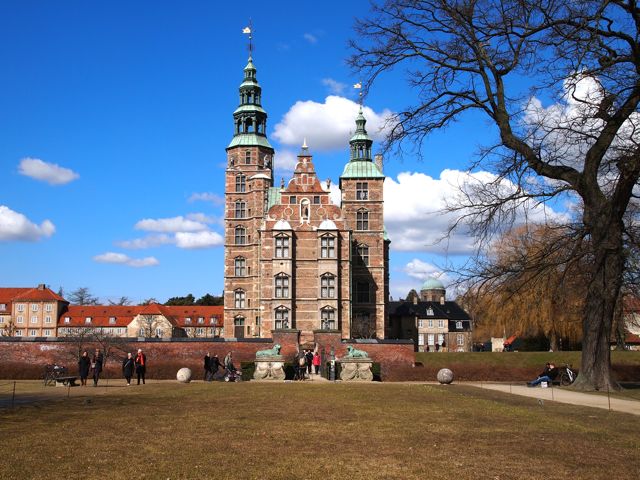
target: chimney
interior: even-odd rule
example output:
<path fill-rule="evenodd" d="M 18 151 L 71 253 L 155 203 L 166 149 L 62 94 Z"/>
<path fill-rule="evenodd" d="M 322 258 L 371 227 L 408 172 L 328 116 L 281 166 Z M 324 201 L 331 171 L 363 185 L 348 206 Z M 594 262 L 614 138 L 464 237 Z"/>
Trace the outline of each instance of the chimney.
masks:
<path fill-rule="evenodd" d="M 377 154 L 374 156 L 374 160 L 376 165 L 382 174 L 383 170 L 383 155 L 379 154 Z"/>
<path fill-rule="evenodd" d="M 39 284 L 37 288 L 39 290 L 45 290 L 46 286 L 45 284 Z"/>

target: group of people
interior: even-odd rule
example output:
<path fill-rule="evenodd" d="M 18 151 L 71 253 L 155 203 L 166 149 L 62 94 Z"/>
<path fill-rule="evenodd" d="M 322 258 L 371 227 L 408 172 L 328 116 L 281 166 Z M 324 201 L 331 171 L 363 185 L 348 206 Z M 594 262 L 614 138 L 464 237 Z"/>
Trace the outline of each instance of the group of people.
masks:
<path fill-rule="evenodd" d="M 315 374 L 318 375 L 320 370 L 321 360 L 320 354 L 309 349 L 304 350 L 299 352 L 295 368 L 296 371 L 295 378 L 300 379 L 305 379 L 305 373 L 310 376 L 315 369 Z"/>
<path fill-rule="evenodd" d="M 221 364 L 217 354 L 212 355 L 211 357 L 210 352 L 207 352 L 204 358 L 204 381 L 213 381 L 219 370 L 221 366 Z"/>
<path fill-rule="evenodd" d="M 90 357 L 87 351 L 83 351 L 78 363 L 79 374 L 82 386 L 86 386 L 89 375 L 91 373 L 93 380 L 94 387 L 97 387 L 104 365 L 104 356 L 100 349 L 96 349 L 94 354 Z M 138 386 L 141 381 L 145 385 L 145 379 L 147 362 L 146 355 L 139 348 L 135 357 L 129 352 L 122 363 L 122 371 L 128 387 L 130 385 L 134 370 L 137 375 Z"/>

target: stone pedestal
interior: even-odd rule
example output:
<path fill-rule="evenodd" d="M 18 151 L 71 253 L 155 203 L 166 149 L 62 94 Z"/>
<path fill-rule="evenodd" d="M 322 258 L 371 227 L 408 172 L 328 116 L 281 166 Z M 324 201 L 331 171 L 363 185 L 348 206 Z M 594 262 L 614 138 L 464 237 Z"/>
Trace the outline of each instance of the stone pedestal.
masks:
<path fill-rule="evenodd" d="M 343 381 L 373 381 L 372 367 L 373 361 L 369 358 L 344 358 L 340 360 L 341 371 L 340 374 L 340 379 Z"/>
<path fill-rule="evenodd" d="M 276 356 L 266 356 L 256 357 L 255 362 L 254 380 L 276 380 L 281 381 L 285 379 L 284 364 L 284 358 L 281 354 Z"/>

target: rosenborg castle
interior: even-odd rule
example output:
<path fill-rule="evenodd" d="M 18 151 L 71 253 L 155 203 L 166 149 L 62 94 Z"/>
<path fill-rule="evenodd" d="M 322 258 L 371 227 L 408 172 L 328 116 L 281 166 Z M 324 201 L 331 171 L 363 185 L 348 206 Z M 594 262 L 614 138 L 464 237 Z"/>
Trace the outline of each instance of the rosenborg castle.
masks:
<path fill-rule="evenodd" d="M 239 91 L 239 106 L 233 113 L 233 136 L 226 149 L 225 206 L 224 307 L 169 307 L 158 305 L 139 307 L 91 307 L 71 305 L 42 285 L 35 289 L 0 288 L 0 332 L 11 322 L 13 336 L 56 336 L 73 333 L 73 328 L 111 328 L 114 334 L 124 336 L 188 336 L 238 338 L 270 338 L 274 330 L 299 331 L 301 343 L 312 341 L 317 331 L 338 332 L 342 338 L 413 338 L 417 350 L 434 351 L 433 346 L 448 346 L 449 350 L 470 350 L 470 317 L 454 302 L 446 301 L 444 287 L 436 280 L 430 278 L 413 301 L 389 302 L 389 239 L 385 230 L 382 156 L 372 156 L 372 141 L 366 130 L 366 121 L 361 108 L 355 119 L 354 132 L 349 142 L 349 156 L 339 179 L 341 205 L 331 201 L 329 186 L 318 179 L 310 149 L 303 142 L 292 177 L 288 182 L 274 186 L 274 150 L 267 137 L 267 114 L 262 105 L 262 90 L 257 80 L 255 67 L 250 56 Z M 149 329 L 149 320 L 155 315 L 158 324 Z"/>

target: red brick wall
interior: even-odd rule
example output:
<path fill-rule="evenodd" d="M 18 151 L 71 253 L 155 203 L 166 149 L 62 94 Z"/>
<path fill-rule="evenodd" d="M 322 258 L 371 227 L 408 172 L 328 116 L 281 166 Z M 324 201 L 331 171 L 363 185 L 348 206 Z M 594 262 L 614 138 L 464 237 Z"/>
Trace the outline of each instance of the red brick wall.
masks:
<path fill-rule="evenodd" d="M 202 373 L 203 358 L 207 351 L 212 355 L 217 354 L 221 361 L 230 350 L 233 354 L 234 362 L 238 368 L 241 362 L 255 360 L 255 351 L 270 348 L 275 343 L 282 344 L 282 354 L 286 357 L 292 357 L 296 350 L 298 332 L 274 332 L 274 341 L 267 339 L 260 341 L 178 341 L 147 341 L 143 342 L 131 341 L 123 345 L 114 346 L 106 367 L 109 376 L 118 379 L 121 375 L 121 361 L 128 351 L 134 352 L 141 347 L 147 356 L 148 365 L 147 374 L 148 378 L 174 378 L 178 368 L 188 367 L 193 370 L 194 378 L 199 378 Z M 58 363 L 67 366 L 71 374 L 77 374 L 77 343 L 56 338 L 55 341 L 0 341 L 0 378 L 40 378 L 46 364 Z M 413 365 L 414 357 L 413 344 L 388 341 L 381 343 L 341 343 L 339 333 L 316 333 L 316 342 L 329 353 L 332 345 L 338 358 L 347 354 L 347 345 L 351 344 L 361 350 L 368 352 L 373 361 L 381 364 L 383 372 L 394 367 L 409 367 Z M 84 348 L 91 354 L 97 346 L 95 343 L 85 343 Z"/>

